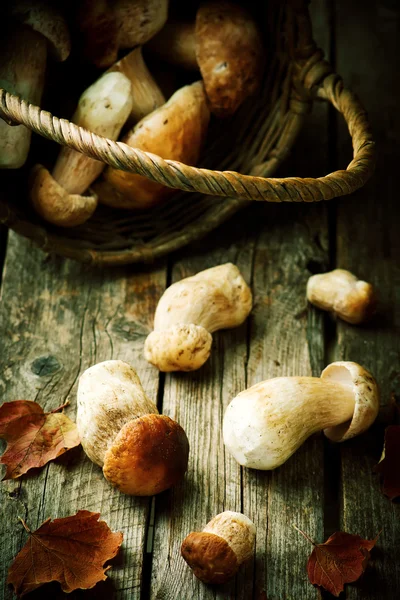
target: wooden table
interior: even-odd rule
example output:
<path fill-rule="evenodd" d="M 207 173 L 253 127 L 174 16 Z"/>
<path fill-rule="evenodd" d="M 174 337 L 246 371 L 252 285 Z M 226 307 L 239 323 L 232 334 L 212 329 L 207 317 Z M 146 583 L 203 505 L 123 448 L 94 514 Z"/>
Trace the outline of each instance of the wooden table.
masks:
<path fill-rule="evenodd" d="M 299 600 L 317 597 L 307 578 L 305 567 L 311 547 L 293 528 L 294 523 L 320 543 L 338 529 L 372 539 L 382 530 L 365 577 L 355 586 L 347 586 L 346 599 L 393 600 L 400 597 L 400 507 L 384 497 L 372 469 L 379 459 L 390 399 L 400 395 L 400 246 L 397 177 L 399 162 L 400 123 L 397 86 L 393 67 L 398 48 L 399 5 L 393 1 L 313 0 L 312 7 L 315 37 L 346 82 L 361 95 L 369 111 L 379 149 L 379 163 L 373 180 L 355 195 L 321 205 L 253 205 L 205 239 L 152 266 L 97 270 L 44 254 L 11 232 L 8 237 L 2 281 L 0 379 L 1 400 L 33 399 L 49 410 L 69 399 L 68 416 L 75 418 L 77 378 L 90 364 L 117 357 L 136 367 L 147 394 L 158 402 L 164 413 L 179 421 L 188 433 L 191 449 L 189 470 L 183 483 L 154 499 L 126 497 L 111 488 L 80 448 L 19 480 L 1 483 L 1 598 L 13 597 L 5 584 L 7 568 L 28 537 L 16 517 L 24 517 L 33 530 L 47 517 L 64 517 L 82 509 L 97 510 L 113 529 L 124 533 L 123 549 L 113 564 L 109 580 L 87 592 L 72 593 L 68 598 L 147 599 L 238 599 Z M 333 445 L 321 435 L 314 435 L 284 466 L 270 473 L 241 469 L 224 450 L 220 428 L 225 407 L 239 391 L 261 380 L 280 375 L 319 375 L 325 365 L 334 360 L 355 360 L 373 372 L 382 388 L 382 410 L 376 425 L 366 434 L 342 445 Z M 237 264 L 254 291 L 255 307 L 248 321 L 238 329 L 216 333 L 211 359 L 199 372 L 160 376 L 142 357 L 144 339 L 151 330 L 155 305 L 166 286 L 171 282 L 229 260 Z M 235 581 L 218 589 L 204 586 L 194 578 L 178 552 L 182 539 L 192 530 L 201 529 L 212 516 L 227 509 L 245 512 L 257 526 L 257 545 L 255 559 L 242 570 Z M 305 285 L 310 274 L 338 266 L 347 268 L 376 285 L 379 296 L 379 313 L 367 326 L 355 327 L 335 320 L 305 304 Z M 346 128 L 325 104 L 316 105 L 289 161 L 279 174 L 317 176 L 348 164 L 351 152 Z M 31 598 L 65 598 L 56 583 L 36 591 Z"/>

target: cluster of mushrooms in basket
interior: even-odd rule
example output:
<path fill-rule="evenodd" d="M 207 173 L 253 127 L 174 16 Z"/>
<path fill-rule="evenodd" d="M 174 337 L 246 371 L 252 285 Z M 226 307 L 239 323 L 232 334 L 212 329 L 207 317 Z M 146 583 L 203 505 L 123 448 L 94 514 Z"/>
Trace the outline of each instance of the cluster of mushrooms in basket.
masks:
<path fill-rule="evenodd" d="M 355 362 L 336 362 L 327 366 L 319 377 L 280 377 L 261 382 L 238 394 L 227 407 L 223 421 L 223 439 L 227 450 L 243 467 L 265 470 L 275 469 L 284 463 L 310 435 L 322 430 L 331 441 L 342 442 L 364 432 L 375 420 L 379 407 L 379 394 L 376 382 L 368 371 Z M 123 493 L 143 496 L 157 494 L 169 488 L 182 479 L 188 467 L 189 443 L 184 429 L 168 416 L 160 415 L 154 402 L 146 396 L 134 368 L 121 360 L 109 360 L 90 367 L 80 377 L 77 395 L 77 424 L 83 448 L 92 461 L 102 467 L 105 478 Z M 144 357 L 162 372 L 197 370 L 204 365 L 211 353 L 212 335 L 216 330 L 236 327 L 244 322 L 252 310 L 252 292 L 235 265 L 228 263 L 213 267 L 170 285 L 160 299 L 155 313 L 154 331 L 149 334 L 144 345 Z M 253 555 L 255 540 L 255 526 L 246 515 L 226 510 L 212 519 L 201 532 L 192 532 L 182 541 L 181 554 L 199 579 L 207 583 L 222 583 L 234 576 L 240 565 Z M 307 284 L 307 297 L 309 302 L 352 324 L 361 323 L 374 312 L 375 298 L 372 286 L 345 270 L 337 269 L 331 272 L 312 276 Z"/>
<path fill-rule="evenodd" d="M 113 140 L 120 140 L 132 147 L 193 166 L 198 162 L 207 134 L 210 118 L 225 118 L 233 115 L 245 99 L 256 92 L 262 80 L 264 52 L 258 28 L 251 14 L 243 7 L 225 0 L 201 1 L 192 22 L 171 20 L 168 16 L 168 0 L 86 0 L 80 3 L 75 15 L 84 60 L 89 61 L 100 70 L 101 76 L 82 92 L 71 121 L 85 129 Z M 90 218 L 99 203 L 116 208 L 133 209 L 149 207 L 167 200 L 174 190 L 139 175 L 112 168 L 68 148 L 62 148 L 51 172 L 41 164 L 34 165 L 30 178 L 30 198 L 35 211 L 46 221 L 61 227 L 72 227 L 83 223 Z M 41 0 L 16 0 L 10 9 L 12 20 L 29 37 L 17 60 L 25 60 L 27 52 L 35 52 L 35 69 L 25 76 L 25 89 L 18 89 L 18 82 L 13 81 L 14 59 L 2 60 L 0 79 L 11 82 L 11 91 L 21 95 L 30 102 L 39 104 L 42 96 L 47 53 L 62 62 L 70 55 L 71 43 L 67 25 L 53 3 L 46 3 Z M 29 151 L 30 133 L 25 127 L 12 127 L 2 122 L 0 129 L 0 165 L 4 168 L 19 168 L 24 164 Z M 158 57 L 160 63 L 191 71 L 194 82 L 174 90 L 168 101 L 146 64 L 143 54 L 143 46 L 150 57 Z"/>

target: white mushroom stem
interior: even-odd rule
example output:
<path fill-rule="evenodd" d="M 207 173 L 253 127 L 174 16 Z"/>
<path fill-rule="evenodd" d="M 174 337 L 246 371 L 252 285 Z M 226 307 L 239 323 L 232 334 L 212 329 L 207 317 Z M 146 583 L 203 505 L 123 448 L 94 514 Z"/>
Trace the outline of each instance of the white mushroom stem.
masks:
<path fill-rule="evenodd" d="M 93 133 L 116 140 L 132 109 L 131 82 L 123 73 L 106 73 L 84 91 L 79 100 L 77 109 L 72 117 L 71 121 Z M 92 159 L 79 152 L 63 146 L 53 170 L 53 177 L 66 191 L 72 194 L 82 194 L 100 174 L 106 165 L 102 162 Z"/>
<path fill-rule="evenodd" d="M 2 38 L 2 50 L 0 54 L 0 86 L 4 88 L 11 93 L 15 94 L 36 105 L 40 104 L 44 86 L 44 78 L 47 54 L 47 42 L 44 37 L 27 26 L 20 25 L 9 35 Z M 10 126 L 0 119 L 0 168 L 16 169 L 22 167 L 26 160 L 29 152 L 31 137 L 31 130 L 22 125 Z"/>
<path fill-rule="evenodd" d="M 195 23 L 171 21 L 167 23 L 155 37 L 150 40 L 146 47 L 159 58 L 173 64 L 189 70 L 198 70 L 199 68 L 196 57 Z"/>
<path fill-rule="evenodd" d="M 131 84 L 131 94 L 132 106 L 128 122 L 128 126 L 133 126 L 144 117 L 165 103 L 165 97 L 152 76 L 145 63 L 142 54 L 142 47 L 137 47 L 122 59 L 115 63 L 107 72 L 121 72 L 128 78 Z"/>
<path fill-rule="evenodd" d="M 352 324 L 358 324 L 366 320 L 373 314 L 376 304 L 375 294 L 372 285 L 359 279 L 349 271 L 342 269 L 336 269 L 330 272 L 315 275 L 309 278 L 307 286 L 307 298 L 310 303 L 323 310 L 332 312 L 343 320 Z"/>
<path fill-rule="evenodd" d="M 254 550 L 256 529 L 252 521 L 245 515 L 241 513 L 230 511 L 226 511 L 215 516 L 204 528 L 203 532 L 217 535 L 226 541 L 235 554 L 238 562 L 239 567 L 243 563 L 250 559 L 253 554 Z"/>
<path fill-rule="evenodd" d="M 325 369 L 320 378 L 308 377 L 283 377 L 264 381 L 242 392 L 232 400 L 225 413 L 223 425 L 224 443 L 229 451 L 241 465 L 252 468 L 266 470 L 276 468 L 285 462 L 309 436 L 322 429 L 331 440 L 340 441 L 357 435 L 369 427 L 376 417 L 379 406 L 379 395 L 375 381 L 367 371 L 354 362 L 334 363 Z"/>
<path fill-rule="evenodd" d="M 147 338 L 145 344 L 145 358 L 162 371 L 195 370 L 202 366 L 210 354 L 212 339 L 211 333 L 219 329 L 236 327 L 246 319 L 252 307 L 252 296 L 250 290 L 236 266 L 230 262 L 201 272 L 192 277 L 187 278 L 173 284 L 165 291 L 158 304 L 155 315 L 154 330 Z"/>

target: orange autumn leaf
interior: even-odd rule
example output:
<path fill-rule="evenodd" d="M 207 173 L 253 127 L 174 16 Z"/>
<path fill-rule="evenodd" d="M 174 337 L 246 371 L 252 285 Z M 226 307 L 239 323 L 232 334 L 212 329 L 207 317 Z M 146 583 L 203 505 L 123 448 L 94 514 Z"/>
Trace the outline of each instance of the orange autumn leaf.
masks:
<path fill-rule="evenodd" d="M 326 542 L 322 544 L 317 544 L 306 534 L 296 527 L 296 528 L 314 547 L 307 564 L 307 571 L 310 582 L 315 586 L 323 588 L 335 596 L 338 596 L 344 590 L 344 584 L 353 582 L 359 579 L 366 567 L 370 554 L 370 550 L 375 546 L 377 539 L 371 540 L 366 540 L 357 535 L 354 535 L 343 532 L 337 532 L 330 536 Z"/>
<path fill-rule="evenodd" d="M 77 446 L 80 442 L 76 424 L 64 414 L 55 412 L 67 405 L 60 407 L 49 413 L 44 413 L 40 405 L 32 401 L 18 400 L 5 403 L 0 407 L 0 435 L 7 443 L 6 450 L 0 459 L 0 463 L 5 464 L 7 469 L 3 480 L 17 478 L 32 468 L 44 466 L 47 462 L 59 456 L 69 449 Z"/>
<path fill-rule="evenodd" d="M 64 592 L 71 592 L 77 589 L 88 589 L 94 587 L 98 582 L 107 579 L 106 572 L 110 567 L 104 567 L 104 563 L 117 555 L 123 539 L 123 534 L 119 532 L 113 533 L 104 521 L 99 521 L 100 514 L 82 510 L 75 515 L 54 520 L 48 519 L 34 532 L 30 532 L 23 521 L 24 526 L 29 534 L 29 539 L 17 556 L 9 569 L 7 583 L 13 585 L 15 593 L 22 596 L 51 581 L 59 581 Z"/>
<path fill-rule="evenodd" d="M 385 495 L 392 500 L 400 496 L 400 425 L 392 425 L 386 428 L 383 452 L 379 463 L 374 468 L 375 472 L 378 472 L 382 477 L 383 481 L 382 490 Z"/>

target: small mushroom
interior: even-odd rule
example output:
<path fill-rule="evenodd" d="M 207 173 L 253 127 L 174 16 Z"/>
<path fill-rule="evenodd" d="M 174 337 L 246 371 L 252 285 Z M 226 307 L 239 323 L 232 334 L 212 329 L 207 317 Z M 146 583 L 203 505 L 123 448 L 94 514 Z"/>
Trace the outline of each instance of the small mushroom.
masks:
<path fill-rule="evenodd" d="M 261 37 L 254 19 L 244 7 L 225 0 L 211 0 L 202 3 L 197 11 L 195 24 L 174 22 L 168 23 L 149 43 L 149 49 L 162 58 L 168 61 L 186 68 L 200 69 L 211 111 L 219 117 L 231 116 L 246 98 L 256 92 L 261 82 L 264 61 Z"/>
<path fill-rule="evenodd" d="M 129 364 L 119 360 L 110 360 L 96 364 L 85 371 L 80 377 L 77 395 L 77 426 L 84 451 L 93 462 L 102 467 L 105 478 L 123 493 L 138 496 L 148 496 L 160 493 L 174 485 L 183 477 L 187 469 L 189 446 L 185 432 L 180 425 L 167 416 L 159 415 L 156 405 L 146 396 L 136 372 Z"/>
<path fill-rule="evenodd" d="M 80 7 L 77 17 L 78 27 L 84 36 L 84 52 L 87 58 L 100 68 L 108 67 L 117 61 L 119 49 L 130 49 L 144 44 L 156 34 L 165 24 L 168 14 L 168 0 L 84 0 Z"/>
<path fill-rule="evenodd" d="M 379 408 L 379 394 L 377 385 L 371 374 L 357 363 L 351 362 L 334 362 L 324 369 L 320 378 L 310 377 L 280 377 L 261 382 L 242 392 L 231 401 L 225 413 L 223 423 L 223 436 L 226 447 L 240 465 L 255 469 L 270 470 L 280 466 L 299 448 L 310 435 L 322 430 L 329 439 L 336 442 L 341 442 L 360 434 L 369 428 L 376 418 Z"/>
<path fill-rule="evenodd" d="M 349 271 L 342 269 L 336 269 L 330 272 L 314 275 L 309 278 L 307 286 L 307 298 L 310 303 L 323 310 L 332 312 L 346 322 L 353 324 L 358 324 L 368 319 L 375 312 L 376 306 L 376 299 L 373 287 L 372 285 L 359 279 Z"/>
<path fill-rule="evenodd" d="M 31 175 L 31 199 L 36 212 L 49 222 L 62 227 L 71 227 L 84 223 L 93 213 L 97 206 L 97 196 L 90 191 L 83 195 L 93 181 L 97 178 L 106 165 L 67 147 L 63 147 L 55 164 L 52 175 L 42 165 L 35 165 Z M 105 74 L 86 90 L 80 98 L 77 109 L 72 118 L 73 122 L 93 132 L 116 140 L 130 112 L 132 105 L 130 80 L 120 72 Z"/>
<path fill-rule="evenodd" d="M 132 107 L 131 112 L 127 122 L 128 126 L 133 126 L 144 117 L 154 111 L 165 103 L 165 97 L 149 71 L 143 59 L 141 47 L 137 47 L 123 58 L 114 64 L 107 72 L 117 71 L 122 73 L 130 80 L 132 91 L 131 90 Z"/>
<path fill-rule="evenodd" d="M 48 54 L 57 61 L 65 61 L 70 51 L 70 41 L 67 26 L 63 18 L 56 8 L 45 2 L 38 0 L 18 0 L 11 3 L 9 9 L 11 19 L 2 23 L 0 62 L 0 74 L 1 86 L 5 88 L 12 93 L 19 95 L 29 102 L 39 105 L 43 92 L 47 58 Z M 0 168 L 16 169 L 23 166 L 29 153 L 31 135 L 31 131 L 23 125 L 11 126 L 0 120 Z"/>
<path fill-rule="evenodd" d="M 192 570 L 197 578 L 208 584 L 222 584 L 234 577 L 240 566 L 251 558 L 254 554 L 256 529 L 252 521 L 245 515 L 237 512 L 225 511 L 212 519 L 201 532 L 192 532 L 184 540 L 181 547 L 181 554 Z"/>
<path fill-rule="evenodd" d="M 205 139 L 209 120 L 209 111 L 206 104 L 204 90 L 202 82 L 197 82 L 180 89 L 171 97 L 167 103 L 145 117 L 121 140 L 132 147 L 156 154 L 164 158 L 184 162 L 193 166 L 197 162 Z M 136 174 L 108 167 L 105 172 L 103 178 L 93 185 L 101 203 L 120 208 L 139 208 L 148 207 L 158 203 L 173 194 L 175 190 Z"/>
<path fill-rule="evenodd" d="M 252 307 L 252 296 L 251 291 L 236 266 L 231 263 L 227 263 L 203 271 L 173 284 L 165 291 L 159 302 L 155 313 L 154 330 L 146 339 L 144 351 L 145 358 L 162 372 L 196 370 L 204 364 L 210 355 L 212 340 L 211 333 L 219 329 L 236 327 L 245 321 Z"/>

